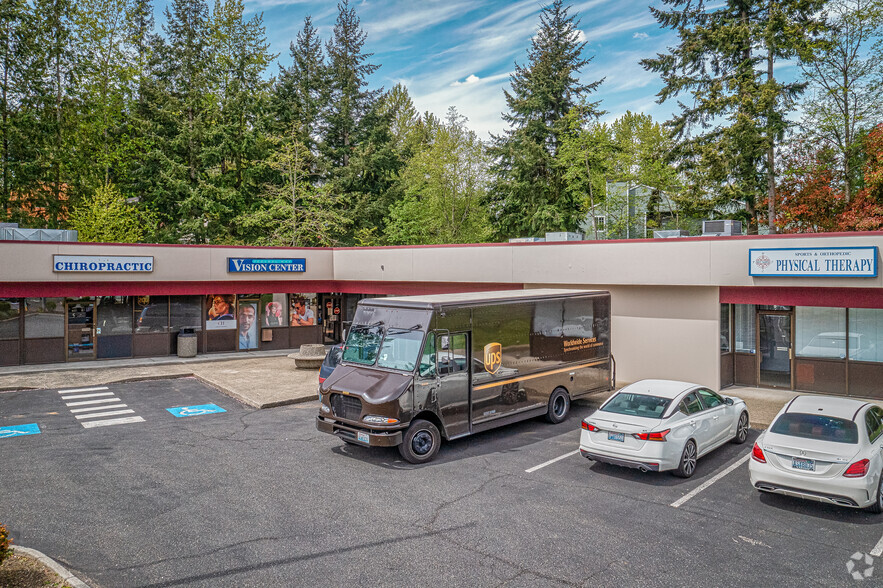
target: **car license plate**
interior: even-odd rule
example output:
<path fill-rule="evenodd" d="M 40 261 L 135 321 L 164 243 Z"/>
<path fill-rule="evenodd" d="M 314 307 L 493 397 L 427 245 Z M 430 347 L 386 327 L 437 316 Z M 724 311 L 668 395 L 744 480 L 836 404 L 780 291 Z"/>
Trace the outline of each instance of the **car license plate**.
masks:
<path fill-rule="evenodd" d="M 368 444 L 369 442 L 369 434 L 364 432 L 357 432 L 357 440 L 364 443 Z"/>
<path fill-rule="evenodd" d="M 792 468 L 795 469 L 805 471 L 814 471 L 814 460 L 794 457 L 792 459 Z"/>
<path fill-rule="evenodd" d="M 608 432 L 608 440 L 622 442 L 624 442 L 624 433 L 620 433 Z"/>

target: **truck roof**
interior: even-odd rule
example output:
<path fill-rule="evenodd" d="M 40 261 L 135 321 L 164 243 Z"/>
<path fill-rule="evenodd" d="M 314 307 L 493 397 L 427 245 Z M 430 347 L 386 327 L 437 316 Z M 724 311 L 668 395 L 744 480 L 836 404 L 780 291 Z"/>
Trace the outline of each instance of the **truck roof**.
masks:
<path fill-rule="evenodd" d="M 523 290 L 513 290 L 457 293 L 364 299 L 359 304 L 373 306 L 424 309 L 432 309 L 442 307 L 466 305 L 481 305 L 508 302 L 592 296 L 610 294 L 606 291 L 565 289 L 527 289 Z"/>

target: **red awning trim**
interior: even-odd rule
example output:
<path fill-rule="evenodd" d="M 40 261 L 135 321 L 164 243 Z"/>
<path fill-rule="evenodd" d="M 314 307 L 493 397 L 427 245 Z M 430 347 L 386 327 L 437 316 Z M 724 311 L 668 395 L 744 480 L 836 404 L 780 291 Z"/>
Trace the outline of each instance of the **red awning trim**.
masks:
<path fill-rule="evenodd" d="M 803 287 L 730 287 L 722 286 L 719 292 L 721 303 L 769 305 L 796 306 L 837 307 L 844 308 L 883 308 L 883 289 L 877 288 L 825 288 Z"/>
<path fill-rule="evenodd" d="M 330 292 L 381 295 L 412 295 L 523 289 L 523 284 L 502 283 L 396 282 L 349 281 L 335 280 L 265 281 L 254 280 L 248 281 L 180 282 L 136 281 L 114 282 L 0 282 L 0 298 L 35 297 L 127 296 L 160 295 L 194 295 L 272 293 L 325 293 Z"/>

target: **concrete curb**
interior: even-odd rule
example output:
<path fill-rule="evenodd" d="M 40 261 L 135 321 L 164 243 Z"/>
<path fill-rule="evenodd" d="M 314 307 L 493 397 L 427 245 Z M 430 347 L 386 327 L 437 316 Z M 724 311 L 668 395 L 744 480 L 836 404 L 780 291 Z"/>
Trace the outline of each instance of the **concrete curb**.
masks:
<path fill-rule="evenodd" d="M 238 393 L 222 386 L 215 382 L 197 374 L 192 374 L 186 377 L 193 377 L 204 384 L 213 388 L 228 396 L 237 400 L 242 403 L 257 409 L 263 409 L 276 407 L 307 402 L 318 400 L 318 394 L 297 398 L 288 398 L 283 400 L 264 402 L 257 402 Z"/>
<path fill-rule="evenodd" d="M 16 545 L 13 548 L 13 553 L 20 553 L 36 559 L 61 577 L 63 581 L 73 588 L 90 588 L 89 585 L 80 580 L 65 568 L 41 552 L 36 550 Z"/>

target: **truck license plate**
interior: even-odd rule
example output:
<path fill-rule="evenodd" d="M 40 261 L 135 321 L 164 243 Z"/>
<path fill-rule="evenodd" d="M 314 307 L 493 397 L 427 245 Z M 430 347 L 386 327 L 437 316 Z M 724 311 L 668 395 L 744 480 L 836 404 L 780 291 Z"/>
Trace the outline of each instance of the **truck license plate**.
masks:
<path fill-rule="evenodd" d="M 364 443 L 368 444 L 369 442 L 369 437 L 368 433 L 362 432 L 357 432 L 357 440 Z"/>

